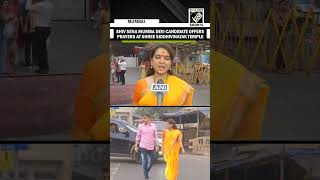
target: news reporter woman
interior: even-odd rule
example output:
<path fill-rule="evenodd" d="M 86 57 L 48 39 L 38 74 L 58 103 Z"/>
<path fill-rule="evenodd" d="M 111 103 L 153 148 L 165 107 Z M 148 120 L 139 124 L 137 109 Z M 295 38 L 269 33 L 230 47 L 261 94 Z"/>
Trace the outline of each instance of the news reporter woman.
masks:
<path fill-rule="evenodd" d="M 194 92 L 194 88 L 184 81 L 173 74 L 171 68 L 172 62 L 174 58 L 173 50 L 169 44 L 159 43 L 155 44 L 147 44 L 144 49 L 148 49 L 147 55 L 150 62 L 150 67 L 147 71 L 146 77 L 137 81 L 132 100 L 133 105 L 140 106 L 157 106 L 157 98 L 155 94 L 151 90 L 151 85 L 156 84 L 159 79 L 162 79 L 164 83 L 169 85 L 169 92 L 165 93 L 163 99 L 162 106 L 191 106 Z"/>

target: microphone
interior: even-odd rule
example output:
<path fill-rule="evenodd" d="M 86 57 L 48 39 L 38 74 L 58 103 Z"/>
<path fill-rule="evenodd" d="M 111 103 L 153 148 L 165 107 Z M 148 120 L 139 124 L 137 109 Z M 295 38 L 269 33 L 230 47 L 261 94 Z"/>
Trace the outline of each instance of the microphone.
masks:
<path fill-rule="evenodd" d="M 163 92 L 157 92 L 157 106 L 162 106 L 163 96 Z M 160 87 L 160 83 L 161 85 L 164 84 L 163 80 L 161 79 L 160 78 L 157 82 L 157 85 L 158 83 Z"/>
<path fill-rule="evenodd" d="M 160 78 L 157 82 L 157 84 L 152 84 L 151 87 L 151 91 L 154 92 L 157 97 L 157 106 L 162 106 L 163 97 L 165 93 L 169 91 L 169 86 L 168 84 L 164 84 L 164 81 L 161 79 Z"/>

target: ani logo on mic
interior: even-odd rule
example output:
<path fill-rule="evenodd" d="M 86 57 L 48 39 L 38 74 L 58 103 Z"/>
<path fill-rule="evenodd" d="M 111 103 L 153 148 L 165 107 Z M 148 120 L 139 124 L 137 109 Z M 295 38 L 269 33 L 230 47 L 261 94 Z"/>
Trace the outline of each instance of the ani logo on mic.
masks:
<path fill-rule="evenodd" d="M 157 99 L 157 106 L 162 106 L 162 104 L 163 98 L 165 93 L 169 91 L 169 86 L 168 84 L 164 84 L 163 80 L 161 79 L 159 79 L 156 84 L 152 84 L 151 87 L 151 91 L 156 95 Z"/>
<path fill-rule="evenodd" d="M 156 92 L 168 92 L 169 90 L 169 88 L 168 84 L 152 84 L 151 91 Z"/>

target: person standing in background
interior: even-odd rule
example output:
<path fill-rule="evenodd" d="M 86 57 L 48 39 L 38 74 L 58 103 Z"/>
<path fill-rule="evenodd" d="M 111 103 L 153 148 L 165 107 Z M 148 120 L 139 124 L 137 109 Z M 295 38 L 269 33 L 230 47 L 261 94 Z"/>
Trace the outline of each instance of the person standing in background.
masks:
<path fill-rule="evenodd" d="M 116 72 L 117 68 L 116 64 L 117 64 L 115 59 L 113 59 L 111 63 L 111 74 L 112 84 L 115 84 L 116 82 Z"/>
<path fill-rule="evenodd" d="M 3 35 L 4 25 L 3 8 L 2 4 L 0 4 L 0 75 L 4 74 L 6 73 L 5 68 L 5 62 L 4 45 L 4 37 Z"/>
<path fill-rule="evenodd" d="M 122 85 L 125 85 L 125 75 L 127 66 L 127 62 L 126 64 L 125 60 L 121 59 L 123 60 L 120 60 L 119 64 L 120 68 L 120 80 L 122 83 Z"/>
<path fill-rule="evenodd" d="M 34 46 L 33 46 L 35 54 L 33 54 L 33 58 L 40 63 L 39 64 L 39 69 L 35 70 L 36 73 L 44 74 L 48 74 L 49 70 L 48 58 L 47 45 L 47 40 L 51 32 L 51 21 L 53 9 L 53 3 L 49 0 L 37 0 L 37 2 L 33 3 L 32 4 L 33 0 L 27 0 L 26 5 L 26 10 L 33 13 L 35 30 L 33 39 L 34 43 Z"/>
<path fill-rule="evenodd" d="M 108 21 L 106 20 L 110 19 L 108 17 L 107 5 L 105 0 L 100 0 L 98 4 L 99 8 L 98 12 L 99 12 L 98 24 L 99 29 L 101 32 L 101 37 L 100 48 L 101 48 L 103 52 L 107 49 L 107 39 L 108 33 L 107 35 L 108 29 Z"/>
<path fill-rule="evenodd" d="M 141 73 L 141 79 L 145 78 L 146 76 L 146 66 L 144 62 L 143 63 L 142 62 L 140 66 L 139 66 Z"/>
<path fill-rule="evenodd" d="M 32 39 L 34 31 L 33 22 L 33 18 L 31 12 L 27 12 L 23 25 L 24 25 L 23 29 L 24 39 L 24 43 L 25 51 L 24 55 L 25 65 L 26 66 L 28 67 L 32 65 L 32 63 L 35 64 L 37 63 L 31 62 L 31 57 Z"/>
<path fill-rule="evenodd" d="M 24 32 L 24 22 L 23 9 L 21 9 L 22 7 L 21 2 L 17 0 L 15 0 L 15 5 L 17 9 L 18 14 L 17 19 L 17 34 L 16 43 L 17 45 L 16 62 L 20 64 L 20 65 L 24 65 L 25 63 L 23 59 L 24 59 L 24 55 L 23 57 L 25 45 L 24 41 L 25 41 L 23 30 Z"/>
<path fill-rule="evenodd" d="M 13 72 L 13 67 L 15 64 L 16 51 L 17 45 L 16 47 L 17 27 L 17 14 L 18 12 L 15 6 L 13 1 L 9 1 L 5 0 L 7 1 L 3 1 L 3 18 L 5 23 L 4 25 L 3 36 L 4 34 L 5 60 L 6 72 L 9 74 Z"/>
<path fill-rule="evenodd" d="M 120 82 L 120 76 L 121 72 L 119 64 L 120 60 L 116 60 L 116 79 L 118 81 L 116 81 L 118 85 Z"/>
<path fill-rule="evenodd" d="M 21 58 L 20 57 L 22 66 L 29 67 L 31 67 L 32 64 L 31 59 L 31 46 L 32 42 L 31 40 L 32 36 L 31 35 L 33 31 L 34 27 L 33 26 L 33 21 L 30 13 L 25 9 L 26 3 L 27 0 L 18 0 L 19 4 L 20 24 L 20 28 L 19 28 L 21 32 L 20 36 L 19 41 L 17 39 L 17 43 L 22 43 L 18 46 L 21 46 L 22 51 L 21 54 L 22 57 Z"/>

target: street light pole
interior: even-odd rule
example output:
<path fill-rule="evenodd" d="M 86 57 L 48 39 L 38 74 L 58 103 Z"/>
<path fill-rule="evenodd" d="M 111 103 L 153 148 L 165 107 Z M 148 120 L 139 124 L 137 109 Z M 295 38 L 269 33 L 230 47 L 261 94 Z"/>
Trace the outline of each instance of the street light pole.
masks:
<path fill-rule="evenodd" d="M 285 144 L 283 144 L 282 147 L 282 149 L 280 157 L 280 180 L 284 180 L 285 179 L 284 176 L 284 165 L 285 151 Z"/>
<path fill-rule="evenodd" d="M 198 107 L 197 120 L 197 137 L 199 137 L 199 125 L 200 111 L 200 107 Z"/>

